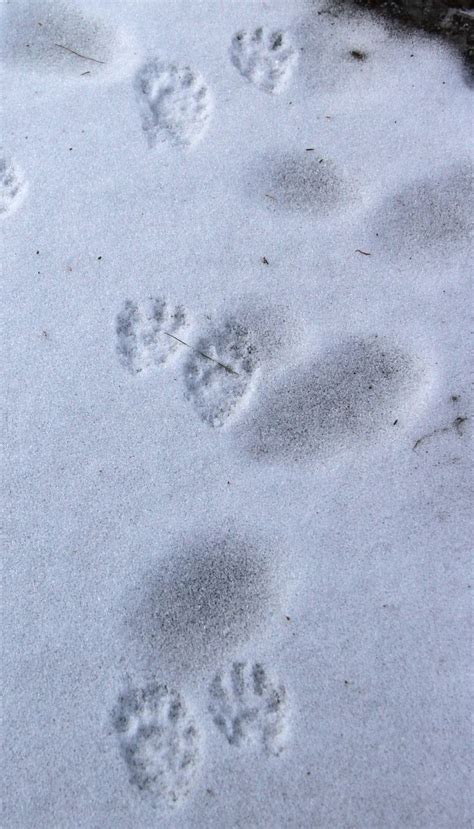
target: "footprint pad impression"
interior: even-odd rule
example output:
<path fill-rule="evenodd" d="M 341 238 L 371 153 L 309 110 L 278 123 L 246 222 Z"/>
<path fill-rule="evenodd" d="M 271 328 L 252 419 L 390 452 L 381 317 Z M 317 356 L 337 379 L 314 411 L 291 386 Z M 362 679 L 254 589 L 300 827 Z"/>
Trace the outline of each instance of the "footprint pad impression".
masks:
<path fill-rule="evenodd" d="M 243 77 L 259 88 L 271 94 L 279 93 L 290 78 L 294 66 L 297 60 L 297 53 L 291 45 L 287 35 L 281 31 L 270 31 L 261 27 L 252 32 L 240 31 L 233 36 L 231 47 L 231 61 Z"/>
<path fill-rule="evenodd" d="M 172 805 L 180 800 L 189 790 L 199 757 L 199 735 L 193 722 L 188 716 L 183 702 L 179 694 L 163 685 L 152 683 L 143 688 L 128 688 L 119 698 L 113 719 L 120 745 L 121 752 L 128 768 L 130 783 L 153 799 L 162 798 Z"/>
<path fill-rule="evenodd" d="M 235 662 L 227 678 L 217 673 L 210 687 L 210 698 L 209 709 L 216 726 L 224 735 L 230 745 L 238 746 L 250 742 L 258 743 L 267 754 L 277 755 L 282 751 L 285 720 L 286 692 L 284 686 L 275 686 L 270 681 L 263 666 L 257 662 L 249 668 L 244 662 Z"/>
<path fill-rule="evenodd" d="M 162 297 L 151 297 L 147 300 L 139 303 L 128 300 L 116 319 L 117 352 L 121 363 L 131 374 L 136 374 L 151 367 L 165 363 L 172 353 L 176 351 L 179 345 L 178 338 L 187 326 L 186 313 L 182 306 L 172 306 Z"/>
<path fill-rule="evenodd" d="M 172 63 L 168 64 L 157 60 L 151 60 L 140 68 L 135 80 L 135 87 L 140 106 L 143 129 L 147 136 L 150 147 L 154 147 L 159 140 L 168 141 L 173 145 L 189 147 L 200 139 L 208 126 L 212 112 L 212 98 L 208 87 L 200 73 L 193 70 L 189 66 L 182 67 Z"/>
<path fill-rule="evenodd" d="M 247 326 L 232 318 L 227 318 L 221 325 L 213 328 L 205 335 L 201 337 L 186 362 L 184 376 L 187 398 L 192 401 L 201 419 L 214 427 L 220 427 L 242 406 L 249 390 L 252 376 L 257 366 L 257 349 Z"/>

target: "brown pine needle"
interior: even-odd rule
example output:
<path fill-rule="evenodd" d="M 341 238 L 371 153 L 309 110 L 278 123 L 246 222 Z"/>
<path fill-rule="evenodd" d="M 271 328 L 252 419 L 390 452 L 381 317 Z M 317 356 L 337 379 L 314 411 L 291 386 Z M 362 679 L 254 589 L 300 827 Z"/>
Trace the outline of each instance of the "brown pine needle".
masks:
<path fill-rule="evenodd" d="M 355 252 L 359 252 L 361 254 L 365 256 L 369 256 L 372 254 L 368 252 L 366 252 L 360 249 L 356 249 Z"/>
<path fill-rule="evenodd" d="M 83 59 L 89 60 L 99 64 L 104 64 L 107 62 L 96 59 L 95 58 L 83 55 L 72 49 L 66 46 L 59 44 L 54 44 L 54 45 L 67 51 Z"/>
<path fill-rule="evenodd" d="M 214 362 L 226 371 L 237 376 L 241 376 L 235 370 L 203 352 L 200 350 L 195 348 L 179 338 L 172 334 L 168 332 L 164 331 L 165 334 L 170 337 L 199 354 L 201 356 Z"/>

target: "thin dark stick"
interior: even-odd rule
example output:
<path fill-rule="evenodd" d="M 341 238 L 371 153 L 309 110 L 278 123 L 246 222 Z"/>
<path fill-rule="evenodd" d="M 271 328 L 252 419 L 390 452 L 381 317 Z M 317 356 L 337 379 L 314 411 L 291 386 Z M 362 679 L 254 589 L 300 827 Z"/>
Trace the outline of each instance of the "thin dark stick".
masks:
<path fill-rule="evenodd" d="M 195 348 L 184 341 L 168 332 L 164 331 L 165 334 L 170 337 L 194 351 L 203 357 L 210 360 L 214 362 L 226 371 L 235 375 L 240 376 L 237 372 L 230 367 L 224 364 L 201 351 Z"/>
<path fill-rule="evenodd" d="M 107 62 L 83 55 L 68 47 L 60 44 L 54 44 L 54 45 L 67 51 L 83 59 L 89 60 L 100 64 L 104 64 Z"/>

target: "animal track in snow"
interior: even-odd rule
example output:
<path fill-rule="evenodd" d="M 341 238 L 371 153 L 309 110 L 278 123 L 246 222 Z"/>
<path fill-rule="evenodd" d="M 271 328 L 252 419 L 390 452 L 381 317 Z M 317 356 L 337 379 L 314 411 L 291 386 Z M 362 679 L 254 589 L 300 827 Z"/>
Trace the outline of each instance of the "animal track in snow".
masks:
<path fill-rule="evenodd" d="M 257 365 L 256 347 L 248 327 L 234 318 L 228 317 L 221 326 L 213 328 L 208 334 L 200 338 L 185 364 L 184 377 L 187 397 L 193 402 L 201 418 L 211 426 L 222 426 L 243 402 L 248 391 L 252 377 Z"/>
<path fill-rule="evenodd" d="M 267 159 L 256 173 L 260 197 L 269 209 L 279 211 L 316 214 L 324 217 L 335 210 L 351 204 L 358 198 L 356 185 L 346 177 L 330 159 L 321 158 L 317 153 L 304 152 L 300 154 L 285 154 Z"/>
<path fill-rule="evenodd" d="M 12 160 L 5 157 L 0 157 L 0 216 L 4 217 L 12 213 L 18 208 L 26 193 L 27 187 L 25 177 L 19 168 L 14 164 Z"/>
<path fill-rule="evenodd" d="M 120 360 L 125 368 L 133 374 L 138 373 L 150 367 L 165 363 L 168 358 L 180 346 L 176 338 L 186 327 L 187 323 L 186 312 L 182 306 L 170 306 L 163 297 L 152 297 L 142 303 L 136 303 L 128 300 L 116 320 L 117 348 Z"/>
<path fill-rule="evenodd" d="M 469 242 L 472 237 L 473 227 L 473 187 L 472 164 L 460 164 L 450 168 L 435 179 L 423 179 L 413 182 L 397 193 L 386 198 L 374 218 L 374 231 L 373 244 L 380 244 L 399 255 L 416 255 L 420 249 L 432 248 L 437 252 L 445 249 L 449 250 L 463 242 Z"/>
<path fill-rule="evenodd" d="M 197 142 L 208 127 L 212 111 L 212 96 L 201 74 L 189 68 L 153 59 L 143 65 L 136 76 L 135 86 L 141 109 L 142 125 L 148 139 L 149 146 L 154 147 L 159 139 L 170 141 L 172 145 L 190 146 Z"/>
<path fill-rule="evenodd" d="M 192 719 L 188 715 L 180 694 L 163 684 L 151 683 L 142 688 L 128 687 L 120 696 L 112 719 L 119 741 L 121 752 L 128 768 L 130 783 L 154 801 L 161 798 L 170 804 L 175 804 L 189 792 L 199 759 L 199 734 Z"/>
<path fill-rule="evenodd" d="M 281 31 L 272 31 L 259 27 L 253 32 L 240 31 L 233 36 L 231 48 L 231 60 L 242 76 L 259 88 L 269 93 L 279 93 L 289 79 L 297 60 L 297 53 L 289 41 L 287 34 Z"/>
<path fill-rule="evenodd" d="M 315 361 L 289 373 L 283 372 L 279 383 L 263 391 L 260 401 L 243 424 L 240 435 L 249 452 L 257 458 L 304 460 L 343 450 L 356 443 L 373 442 L 382 434 L 393 433 L 393 424 L 403 415 L 409 416 L 424 393 L 428 380 L 422 360 L 382 337 L 354 337 L 335 345 L 319 355 Z"/>
<path fill-rule="evenodd" d="M 72 2 L 59 0 L 30 0 L 26 3 L 15 0 L 2 8 L 2 59 L 6 66 L 18 72 L 52 73 L 57 75 L 63 80 L 68 77 L 76 79 L 81 83 L 88 83 L 91 78 L 113 78 L 127 73 L 134 60 L 134 46 L 129 34 L 121 28 L 98 16 L 90 16 Z"/>
<path fill-rule="evenodd" d="M 239 746 L 247 742 L 259 743 L 267 754 L 278 755 L 284 747 L 283 741 L 285 728 L 286 696 L 285 688 L 280 685 L 276 686 L 271 683 L 263 666 L 259 662 L 250 667 L 243 662 L 234 662 L 227 678 L 217 673 L 210 687 L 209 710 L 216 726 L 224 735 L 230 745 Z"/>
<path fill-rule="evenodd" d="M 279 606 L 279 583 L 276 577 L 278 550 L 259 544 L 229 528 L 214 535 L 193 539 L 189 548 L 178 546 L 166 560 L 154 565 L 142 580 L 137 604 L 133 602 L 127 624 L 133 639 L 135 651 L 142 653 L 146 664 L 153 670 L 164 670 L 178 682 L 185 674 L 213 663 L 216 658 L 221 659 L 232 649 L 264 626 Z"/>
<path fill-rule="evenodd" d="M 242 410 L 249 397 L 258 370 L 261 365 L 274 362 L 281 352 L 294 344 L 299 321 L 289 309 L 283 306 L 265 306 L 258 297 L 248 298 L 238 308 L 236 316 L 224 316 L 223 321 L 213 325 L 193 346 L 184 367 L 184 378 L 187 398 L 193 402 L 198 413 L 203 421 L 214 427 L 222 427 L 231 416 Z"/>

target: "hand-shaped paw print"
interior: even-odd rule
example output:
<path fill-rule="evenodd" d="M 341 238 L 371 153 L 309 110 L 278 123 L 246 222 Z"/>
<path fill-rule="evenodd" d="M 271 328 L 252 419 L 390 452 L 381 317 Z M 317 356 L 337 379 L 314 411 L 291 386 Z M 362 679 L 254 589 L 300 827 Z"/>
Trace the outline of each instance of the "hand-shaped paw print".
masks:
<path fill-rule="evenodd" d="M 128 768 L 130 782 L 143 793 L 155 798 L 162 798 L 173 804 L 188 792 L 199 756 L 198 744 L 199 736 L 193 722 L 188 716 L 183 702 L 179 694 L 163 685 L 152 683 L 143 688 L 129 688 L 120 696 L 113 717 L 113 722 L 119 739 L 121 751 Z"/>
<path fill-rule="evenodd" d="M 270 31 L 261 27 L 252 32 L 241 31 L 234 35 L 231 47 L 231 62 L 246 79 L 264 91 L 271 93 L 278 93 L 289 79 L 297 60 L 297 54 L 284 31 Z"/>
<path fill-rule="evenodd" d="M 162 297 L 151 297 L 146 300 L 138 303 L 128 300 L 116 320 L 117 350 L 121 364 L 132 374 L 137 374 L 151 367 L 162 365 L 179 347 L 179 335 L 187 325 L 186 311 L 181 305 L 173 306 Z"/>
<path fill-rule="evenodd" d="M 200 73 L 186 67 L 163 63 L 157 60 L 152 60 L 140 68 L 135 80 L 135 88 L 141 109 L 143 129 L 147 135 L 149 146 L 153 148 L 159 139 L 167 140 L 174 145 L 189 146 L 193 144 L 201 137 L 208 125 L 212 111 L 212 100 L 208 87 Z"/>
<path fill-rule="evenodd" d="M 251 379 L 258 363 L 255 345 L 252 340 L 252 335 L 245 325 L 240 324 L 236 319 L 228 318 L 221 325 L 212 329 L 200 339 L 187 360 L 184 375 L 187 398 L 193 402 L 200 417 L 211 426 L 220 427 L 242 406 L 249 389 Z"/>
<path fill-rule="evenodd" d="M 275 686 L 269 681 L 265 669 L 259 662 L 250 667 L 242 662 L 235 662 L 228 676 L 223 678 L 221 674 L 216 675 L 210 687 L 210 696 L 209 709 L 215 724 L 231 745 L 239 746 L 247 742 L 259 742 L 267 754 L 277 755 L 282 751 L 285 721 L 286 693 L 283 686 Z"/>

